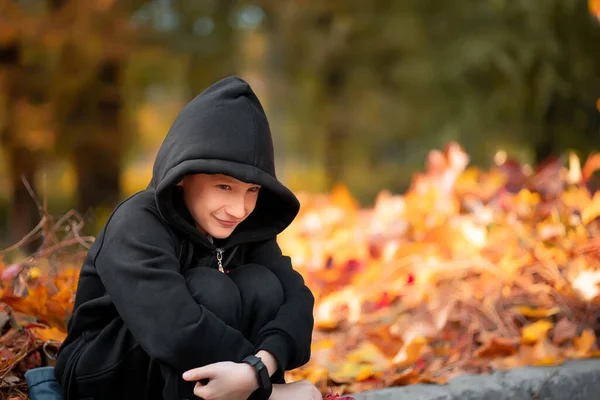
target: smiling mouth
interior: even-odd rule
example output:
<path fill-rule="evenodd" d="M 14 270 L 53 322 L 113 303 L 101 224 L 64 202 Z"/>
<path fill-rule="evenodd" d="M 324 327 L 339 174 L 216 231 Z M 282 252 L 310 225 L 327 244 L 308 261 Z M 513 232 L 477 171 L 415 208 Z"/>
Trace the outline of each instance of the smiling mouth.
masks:
<path fill-rule="evenodd" d="M 237 225 L 240 222 L 236 221 L 230 221 L 222 220 L 218 218 L 215 218 L 220 224 L 225 226 L 230 227 Z"/>

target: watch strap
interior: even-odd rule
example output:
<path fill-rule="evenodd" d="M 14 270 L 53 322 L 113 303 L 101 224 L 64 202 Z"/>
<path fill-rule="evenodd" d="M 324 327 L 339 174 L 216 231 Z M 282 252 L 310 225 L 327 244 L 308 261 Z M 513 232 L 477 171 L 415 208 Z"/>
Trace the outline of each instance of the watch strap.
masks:
<path fill-rule="evenodd" d="M 254 368 L 259 388 L 254 392 L 252 394 L 251 399 L 255 400 L 262 399 L 267 400 L 271 396 L 272 390 L 272 384 L 268 372 L 267 366 L 263 363 L 261 358 L 254 355 L 249 355 L 241 361 L 248 364 Z"/>

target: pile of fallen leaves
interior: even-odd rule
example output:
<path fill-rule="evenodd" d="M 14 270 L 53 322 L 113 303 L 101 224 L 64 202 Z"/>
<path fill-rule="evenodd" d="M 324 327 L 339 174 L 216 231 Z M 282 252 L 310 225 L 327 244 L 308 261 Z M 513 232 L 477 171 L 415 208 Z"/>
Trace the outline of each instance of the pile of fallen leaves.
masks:
<path fill-rule="evenodd" d="M 310 363 L 287 374 L 288 381 L 307 378 L 319 386 L 327 399 L 369 389 L 422 382 L 444 384 L 451 377 L 466 373 L 486 373 L 493 370 L 528 365 L 556 365 L 566 360 L 600 356 L 597 340 L 600 269 L 600 193 L 593 190 L 594 171 L 600 168 L 600 154 L 591 156 L 582 165 L 576 156 L 550 159 L 535 169 L 507 159 L 505 154 L 499 153 L 490 169 L 468 168 L 469 156 L 455 143 L 440 151 L 434 150 L 428 155 L 426 172 L 416 175 L 409 190 L 401 196 L 382 191 L 371 208 L 360 208 L 344 186 L 322 195 L 298 194 L 303 206 L 297 219 L 278 239 L 316 296 L 313 354 Z M 38 365 L 53 365 L 55 351 L 65 335 L 66 323 L 72 309 L 79 265 L 93 238 L 80 237 L 81 219 L 74 212 L 54 222 L 47 214 L 28 240 L 38 235 L 44 237 L 44 244 L 34 256 L 12 265 L 0 264 L 2 282 L 0 310 L 0 370 L 1 386 L 14 392 L 25 389 L 22 372 Z"/>
<path fill-rule="evenodd" d="M 556 365 L 566 360 L 600 356 L 597 340 L 600 270 L 600 193 L 593 190 L 594 171 L 600 168 L 600 153 L 589 157 L 582 166 L 577 156 L 549 159 L 534 169 L 506 159 L 506 154 L 498 153 L 492 168 L 486 171 L 467 167 L 470 158 L 457 144 L 451 144 L 443 151 L 430 151 L 425 173 L 415 176 L 409 191 L 401 196 L 382 191 L 372 209 L 360 209 L 344 187 L 338 187 L 329 196 L 302 195 L 303 209 L 294 225 L 281 236 L 280 242 L 304 276 L 317 297 L 315 313 L 316 324 L 312 358 L 309 364 L 289 374 L 290 380 L 307 378 L 325 388 L 334 386 L 342 393 L 352 393 L 376 388 L 417 383 L 446 383 L 449 378 L 463 373 L 487 373 L 493 370 L 529 365 Z"/>
<path fill-rule="evenodd" d="M 16 244 L 0 252 L 0 399 L 27 399 L 27 387 L 24 377 L 26 371 L 36 367 L 54 365 L 56 352 L 66 335 L 67 322 L 72 309 L 80 266 L 88 249 L 93 241 L 93 237 L 83 237 L 79 234 L 83 226 L 83 220 L 76 212 L 69 212 L 56 221 L 45 212 L 45 208 L 39 205 L 42 217 L 39 223 L 29 234 Z M 29 256 L 23 257 L 17 262 L 6 265 L 2 260 L 8 255 L 18 251 L 25 245 L 33 241 L 42 242 L 38 250 Z"/>

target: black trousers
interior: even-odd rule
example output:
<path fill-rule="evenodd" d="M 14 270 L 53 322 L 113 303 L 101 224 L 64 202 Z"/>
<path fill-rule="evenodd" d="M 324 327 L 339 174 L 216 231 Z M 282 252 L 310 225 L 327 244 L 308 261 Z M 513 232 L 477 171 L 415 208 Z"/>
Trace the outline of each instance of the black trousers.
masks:
<path fill-rule="evenodd" d="M 225 274 L 215 269 L 200 267 L 189 270 L 185 275 L 188 288 L 196 302 L 206 307 L 228 325 L 238 330 L 252 343 L 257 347 L 256 338 L 259 331 L 265 324 L 273 319 L 284 301 L 283 289 L 277 277 L 265 267 L 257 264 L 247 264 L 238 267 Z M 127 387 L 130 394 L 138 393 L 136 398 L 161 399 L 194 399 L 193 390 L 195 383 L 185 381 L 180 377 L 184 371 L 179 371 L 163 364 L 157 363 L 140 349 L 134 359 L 128 360 L 128 369 L 131 374 L 128 382 L 136 387 Z"/>

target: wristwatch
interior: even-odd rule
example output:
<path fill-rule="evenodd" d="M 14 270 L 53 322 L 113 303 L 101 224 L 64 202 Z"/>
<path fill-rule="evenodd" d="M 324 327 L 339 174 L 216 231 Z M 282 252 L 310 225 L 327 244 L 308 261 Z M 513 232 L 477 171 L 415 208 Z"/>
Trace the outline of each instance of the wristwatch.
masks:
<path fill-rule="evenodd" d="M 271 396 L 272 390 L 272 384 L 269 376 L 267 367 L 266 367 L 261 358 L 254 355 L 250 355 L 241 361 L 250 365 L 254 368 L 256 375 L 257 380 L 259 387 L 255 393 L 258 392 L 260 394 L 260 398 L 267 400 Z"/>

